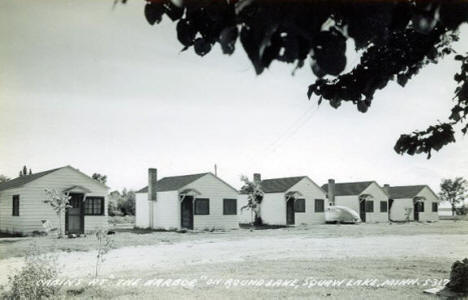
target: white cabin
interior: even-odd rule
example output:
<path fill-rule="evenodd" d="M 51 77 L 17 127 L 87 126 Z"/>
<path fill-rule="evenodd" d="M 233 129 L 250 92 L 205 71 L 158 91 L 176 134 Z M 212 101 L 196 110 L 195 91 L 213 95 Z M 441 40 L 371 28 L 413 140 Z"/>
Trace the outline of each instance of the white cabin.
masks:
<path fill-rule="evenodd" d="M 58 228 L 59 221 L 56 213 L 49 204 L 43 202 L 48 198 L 45 189 L 53 189 L 60 193 L 65 193 L 69 195 L 71 208 L 67 209 L 61 216 L 62 232 L 78 234 L 94 231 L 99 228 L 107 226 L 107 199 L 108 187 L 70 166 L 63 167 L 19 177 L 0 184 L 0 231 L 9 233 L 26 235 L 31 233 L 44 231 L 43 223 L 48 222 L 51 228 Z"/>
<path fill-rule="evenodd" d="M 390 202 L 390 221 L 419 221 L 423 222 L 427 221 L 432 222 L 439 220 L 438 208 L 440 200 L 428 185 L 413 185 L 411 186 L 390 186 L 388 187 Z"/>
<path fill-rule="evenodd" d="M 318 224 L 325 223 L 325 211 L 329 206 L 326 194 L 319 186 L 306 176 L 279 178 L 261 180 L 260 174 L 255 174 L 256 180 L 259 180 L 261 188 L 263 192 L 263 199 L 260 205 L 260 213 L 263 224 L 268 225 L 292 226 L 297 225 Z M 239 217 L 239 223 L 244 224 L 253 223 L 253 212 L 249 209 L 242 209 L 248 203 L 248 196 L 244 194 L 240 194 Z"/>
<path fill-rule="evenodd" d="M 237 210 L 238 191 L 215 175 L 211 173 L 206 173 L 167 177 L 157 180 L 157 169 L 149 169 L 149 185 L 136 193 L 136 227 L 168 230 L 187 229 L 203 230 L 220 229 L 234 229 L 239 228 Z"/>
<path fill-rule="evenodd" d="M 347 207 L 357 212 L 360 217 L 362 222 L 371 223 L 388 222 L 388 194 L 374 181 L 339 183 L 335 183 L 334 180 L 330 180 L 328 184 L 323 185 L 322 188 L 329 193 L 329 199 L 334 205 Z"/>

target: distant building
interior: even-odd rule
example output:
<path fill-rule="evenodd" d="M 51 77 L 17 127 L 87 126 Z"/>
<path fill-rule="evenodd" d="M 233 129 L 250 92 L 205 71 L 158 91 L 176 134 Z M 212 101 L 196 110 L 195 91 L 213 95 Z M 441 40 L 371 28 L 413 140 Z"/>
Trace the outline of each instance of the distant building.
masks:
<path fill-rule="evenodd" d="M 136 226 L 142 228 L 165 229 L 195 229 L 199 230 L 208 229 L 232 229 L 239 228 L 237 209 L 238 191 L 215 175 L 211 173 L 206 173 L 167 177 L 157 180 L 157 169 L 148 169 L 148 179 L 149 185 L 136 192 Z"/>
<path fill-rule="evenodd" d="M 338 206 L 344 206 L 356 211 L 359 215 L 362 222 L 369 223 L 388 222 L 388 196 L 382 188 L 374 181 L 339 183 L 335 183 L 334 179 L 330 179 L 328 184 L 325 184 L 321 187 L 328 193 L 328 197 L 331 202 Z"/>
<path fill-rule="evenodd" d="M 107 195 L 108 187 L 70 166 L 63 167 L 19 177 L 0 184 L 0 231 L 10 233 L 29 234 L 36 231 L 40 232 L 44 229 L 42 223 L 47 220 L 53 227 L 58 227 L 57 215 L 50 205 L 43 202 L 48 198 L 44 189 L 54 189 L 59 192 L 71 195 L 70 203 L 71 207 L 61 216 L 63 232 L 70 234 L 79 234 L 92 231 L 107 225 Z"/>

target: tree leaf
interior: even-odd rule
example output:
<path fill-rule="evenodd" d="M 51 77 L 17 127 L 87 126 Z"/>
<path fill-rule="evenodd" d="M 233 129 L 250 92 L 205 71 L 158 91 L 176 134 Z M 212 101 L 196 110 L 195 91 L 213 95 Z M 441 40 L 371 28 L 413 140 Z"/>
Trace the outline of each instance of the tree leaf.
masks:
<path fill-rule="evenodd" d="M 228 54 L 230 55 L 234 52 L 235 48 L 235 44 L 237 40 L 238 36 L 238 28 L 235 26 L 229 26 L 231 27 L 227 27 L 222 30 L 219 36 L 219 42 L 221 45 L 222 50 L 224 54 Z"/>
<path fill-rule="evenodd" d="M 164 8 L 162 4 L 159 2 L 148 2 L 145 6 L 144 12 L 146 20 L 147 20 L 150 25 L 155 25 L 153 24 L 158 23 L 162 20 L 162 16 L 164 12 Z"/>
<path fill-rule="evenodd" d="M 194 47 L 195 51 L 198 55 L 203 56 L 210 52 L 210 51 L 212 47 L 210 43 L 204 39 L 202 38 L 197 38 L 194 43 Z"/>

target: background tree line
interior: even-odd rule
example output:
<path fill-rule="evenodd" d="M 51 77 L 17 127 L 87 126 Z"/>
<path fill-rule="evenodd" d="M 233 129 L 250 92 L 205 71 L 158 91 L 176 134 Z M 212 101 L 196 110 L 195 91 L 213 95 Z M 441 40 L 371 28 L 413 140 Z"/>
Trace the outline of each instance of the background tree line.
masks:
<path fill-rule="evenodd" d="M 116 216 L 135 215 L 135 192 L 132 190 L 128 190 L 125 188 L 120 192 L 117 190 L 113 191 L 109 194 L 108 201 L 108 216 Z M 93 173 L 92 178 L 106 185 L 107 180 L 107 176 L 99 173 Z"/>
<path fill-rule="evenodd" d="M 108 199 L 108 216 L 116 216 L 135 215 L 135 192 L 132 190 L 128 190 L 125 188 L 120 192 L 116 190 L 111 192 Z"/>

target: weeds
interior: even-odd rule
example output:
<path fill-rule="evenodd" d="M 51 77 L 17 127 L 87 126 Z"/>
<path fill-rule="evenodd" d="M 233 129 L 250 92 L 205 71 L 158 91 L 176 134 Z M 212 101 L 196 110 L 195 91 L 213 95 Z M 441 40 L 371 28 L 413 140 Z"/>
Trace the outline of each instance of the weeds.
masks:
<path fill-rule="evenodd" d="M 108 235 L 108 231 L 104 229 L 98 229 L 100 230 L 96 231 L 96 235 L 98 242 L 97 254 L 96 258 L 95 273 L 95 278 L 99 277 L 98 276 L 99 270 L 100 265 L 105 261 L 105 255 L 111 250 L 113 246 L 113 242 L 112 238 Z"/>
<path fill-rule="evenodd" d="M 26 256 L 24 266 L 15 274 L 8 277 L 9 278 L 8 283 L 9 289 L 2 293 L 3 298 L 8 299 L 38 299 L 49 298 L 57 294 L 61 286 L 46 284 L 57 279 L 58 272 L 57 263 L 57 257 L 52 254 L 40 254 L 38 247 L 33 244 L 28 256 Z"/>

